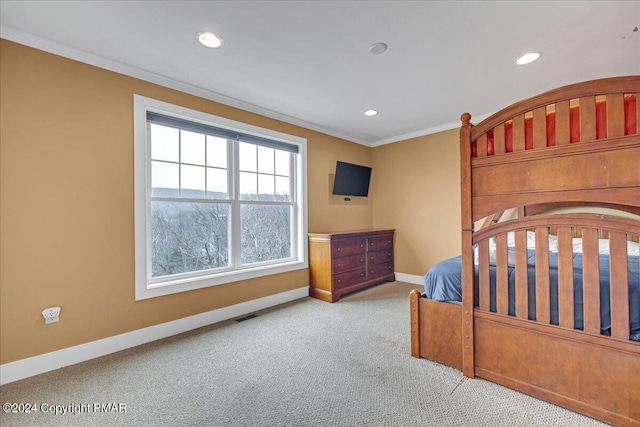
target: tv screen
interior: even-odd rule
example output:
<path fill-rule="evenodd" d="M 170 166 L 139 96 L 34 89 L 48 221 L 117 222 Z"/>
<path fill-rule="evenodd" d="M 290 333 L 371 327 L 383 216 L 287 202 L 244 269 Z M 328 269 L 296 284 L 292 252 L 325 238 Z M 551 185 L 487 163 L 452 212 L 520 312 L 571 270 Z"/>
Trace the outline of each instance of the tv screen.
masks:
<path fill-rule="evenodd" d="M 354 196 L 367 197 L 369 187 L 371 172 L 371 168 L 339 161 L 337 161 L 335 179 L 332 194 L 337 195 Z"/>

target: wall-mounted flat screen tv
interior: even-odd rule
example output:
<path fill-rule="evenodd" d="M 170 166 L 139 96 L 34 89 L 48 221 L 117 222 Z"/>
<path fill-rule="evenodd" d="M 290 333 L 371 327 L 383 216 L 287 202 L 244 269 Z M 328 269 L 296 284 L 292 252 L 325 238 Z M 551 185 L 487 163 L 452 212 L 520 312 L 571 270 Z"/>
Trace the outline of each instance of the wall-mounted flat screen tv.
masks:
<path fill-rule="evenodd" d="M 337 161 L 334 184 L 332 194 L 337 195 L 367 197 L 369 188 L 371 173 L 372 168 L 339 161 Z"/>

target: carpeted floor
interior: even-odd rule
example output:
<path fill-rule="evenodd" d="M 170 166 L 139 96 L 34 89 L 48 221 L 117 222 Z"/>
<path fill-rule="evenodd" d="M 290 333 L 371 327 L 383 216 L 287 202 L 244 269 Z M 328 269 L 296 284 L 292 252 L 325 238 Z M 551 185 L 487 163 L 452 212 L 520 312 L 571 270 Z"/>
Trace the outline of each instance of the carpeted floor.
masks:
<path fill-rule="evenodd" d="M 419 287 L 394 281 L 343 297 L 339 302 L 331 304 L 307 298 L 259 312 L 257 317 L 242 322 L 228 321 L 13 383 L 0 387 L 1 402 L 31 402 L 51 410 L 86 411 L 79 413 L 54 414 L 41 412 L 26 414 L 0 414 L 1 426 L 388 426 L 602 426 L 597 421 L 480 379 L 466 379 L 460 372 L 429 361 L 410 357 L 409 291 Z M 124 409 L 126 404 L 126 412 L 99 412 L 114 409 Z"/>

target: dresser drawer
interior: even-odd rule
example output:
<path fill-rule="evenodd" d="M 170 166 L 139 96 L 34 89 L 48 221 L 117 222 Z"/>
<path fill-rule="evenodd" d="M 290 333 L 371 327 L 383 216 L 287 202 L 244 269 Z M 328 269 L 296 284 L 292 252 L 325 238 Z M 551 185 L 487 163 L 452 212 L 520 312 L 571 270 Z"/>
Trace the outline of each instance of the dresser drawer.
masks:
<path fill-rule="evenodd" d="M 333 275 L 333 289 L 338 290 L 361 282 L 365 279 L 366 271 L 363 267 L 362 269 L 355 270 L 339 274 Z"/>
<path fill-rule="evenodd" d="M 362 253 L 366 252 L 366 248 L 367 238 L 355 238 L 353 239 L 341 239 L 333 241 L 332 248 L 332 257 L 334 258 L 351 255 Z"/>
<path fill-rule="evenodd" d="M 375 251 L 383 249 L 391 248 L 393 245 L 393 235 L 388 236 L 372 237 L 368 239 L 368 251 Z"/>
<path fill-rule="evenodd" d="M 354 255 L 338 258 L 332 263 L 332 273 L 336 274 L 359 268 L 363 268 L 365 265 L 365 254 L 357 254 Z"/>
<path fill-rule="evenodd" d="M 372 279 L 377 277 L 381 277 L 393 274 L 393 265 L 392 261 L 387 263 L 379 264 L 368 266 L 367 273 L 368 279 Z"/>
<path fill-rule="evenodd" d="M 371 252 L 370 251 L 367 255 L 368 262 L 371 266 L 371 264 L 378 264 L 386 262 L 389 262 L 393 260 L 393 251 L 390 247 L 390 249 L 386 250 Z"/>

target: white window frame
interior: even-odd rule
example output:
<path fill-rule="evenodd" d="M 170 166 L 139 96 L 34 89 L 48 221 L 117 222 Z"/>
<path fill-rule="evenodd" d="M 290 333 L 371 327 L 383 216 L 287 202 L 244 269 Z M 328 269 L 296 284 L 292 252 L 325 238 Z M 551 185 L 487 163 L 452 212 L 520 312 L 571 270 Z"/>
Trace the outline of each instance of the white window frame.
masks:
<path fill-rule="evenodd" d="M 265 276 L 308 268 L 307 228 L 307 160 L 306 139 L 201 112 L 139 95 L 134 95 L 134 152 L 135 236 L 135 300 L 140 300 Z M 148 111 L 242 133 L 297 145 L 298 149 L 297 159 L 294 163 L 295 177 L 292 196 L 294 203 L 292 222 L 292 259 L 227 268 L 219 270 L 207 270 L 160 278 L 151 278 L 151 158 L 147 119 Z M 229 243 L 239 241 L 239 223 L 236 230 L 230 230 Z M 238 172 L 237 159 L 228 166 L 236 176 Z M 236 242 L 231 258 L 239 256 L 239 249 Z M 238 204 L 237 197 L 231 197 L 230 203 Z M 239 209 L 235 209 L 234 214 L 239 215 Z M 236 190 L 232 184 L 232 192 Z"/>

